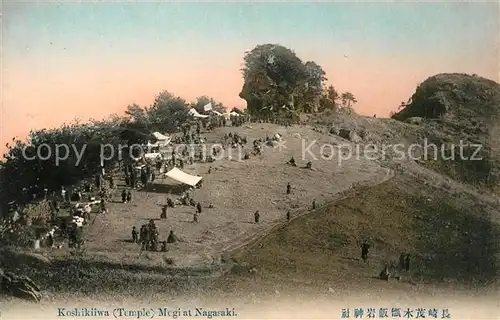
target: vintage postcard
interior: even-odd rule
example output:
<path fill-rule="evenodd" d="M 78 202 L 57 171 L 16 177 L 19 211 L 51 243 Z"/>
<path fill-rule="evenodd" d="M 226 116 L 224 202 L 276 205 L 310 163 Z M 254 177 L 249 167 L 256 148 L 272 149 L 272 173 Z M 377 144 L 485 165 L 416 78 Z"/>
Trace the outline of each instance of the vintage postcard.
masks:
<path fill-rule="evenodd" d="M 1 2 L 1 41 L 0 176 L 0 320 L 38 319 L 500 319 L 500 2 L 426 1 L 358 2 L 300 1 L 5 1 Z"/>

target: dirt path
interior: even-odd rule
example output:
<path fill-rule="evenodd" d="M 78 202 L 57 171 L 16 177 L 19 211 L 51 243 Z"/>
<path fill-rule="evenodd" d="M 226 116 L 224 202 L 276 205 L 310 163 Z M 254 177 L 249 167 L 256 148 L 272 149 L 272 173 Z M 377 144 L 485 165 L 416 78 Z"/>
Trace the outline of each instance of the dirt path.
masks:
<path fill-rule="evenodd" d="M 277 219 L 271 227 L 260 232 L 249 236 L 229 245 L 222 250 L 225 252 L 230 252 L 235 251 L 259 239 L 263 238 L 277 229 L 284 226 L 288 223 L 285 219 Z M 345 190 L 337 194 L 329 201 L 321 205 L 316 207 L 316 210 L 321 210 L 325 208 L 329 207 L 333 204 L 343 199 L 350 197 L 356 189 L 356 185 L 353 185 L 354 188 Z M 387 173 L 381 180 L 370 182 L 364 183 L 357 186 L 375 186 L 383 183 L 394 177 L 394 173 L 391 169 L 387 169 Z M 291 215 L 290 222 L 302 216 L 309 214 L 311 211 L 307 209 L 302 208 L 298 210 Z"/>

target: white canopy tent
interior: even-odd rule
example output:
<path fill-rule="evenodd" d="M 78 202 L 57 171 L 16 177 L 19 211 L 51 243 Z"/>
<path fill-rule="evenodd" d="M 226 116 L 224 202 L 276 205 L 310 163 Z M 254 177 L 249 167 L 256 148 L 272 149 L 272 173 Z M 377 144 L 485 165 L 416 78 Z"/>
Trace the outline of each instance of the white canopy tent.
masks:
<path fill-rule="evenodd" d="M 159 147 L 159 144 L 157 143 L 151 144 L 149 140 L 145 146 L 148 148 L 153 147 Z"/>
<path fill-rule="evenodd" d="M 211 110 L 212 113 L 219 116 L 222 116 L 223 114 L 215 110 Z"/>
<path fill-rule="evenodd" d="M 158 146 L 161 145 L 165 145 L 171 142 L 171 137 L 169 137 L 158 132 L 154 132 L 152 135 L 158 140 Z M 149 147 L 149 142 L 148 145 Z"/>
<path fill-rule="evenodd" d="M 169 137 L 162 134 L 158 132 L 154 132 L 153 135 L 157 140 L 167 140 Z"/>
<path fill-rule="evenodd" d="M 165 175 L 170 178 L 188 185 L 193 186 L 193 187 L 197 185 L 202 178 L 202 177 L 190 175 L 174 167 L 174 168 L 167 172 Z"/>
<path fill-rule="evenodd" d="M 188 112 L 189 115 L 199 118 L 206 118 L 210 117 L 208 115 L 204 115 L 200 114 L 193 108 L 191 108 Z"/>
<path fill-rule="evenodd" d="M 232 116 L 240 116 L 240 114 L 234 111 L 231 111 L 230 114 Z"/>

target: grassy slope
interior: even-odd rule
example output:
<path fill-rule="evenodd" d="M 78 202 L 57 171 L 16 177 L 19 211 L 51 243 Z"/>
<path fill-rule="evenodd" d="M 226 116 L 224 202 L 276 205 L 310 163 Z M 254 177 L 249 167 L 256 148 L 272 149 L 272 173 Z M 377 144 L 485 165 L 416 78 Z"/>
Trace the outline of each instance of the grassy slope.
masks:
<path fill-rule="evenodd" d="M 419 283 L 446 283 L 456 286 L 464 283 L 467 287 L 480 287 L 497 281 L 499 262 L 495 257 L 500 251 L 500 226 L 489 221 L 488 217 L 483 216 L 481 206 L 469 201 L 468 207 L 458 199 L 450 198 L 441 191 L 415 184 L 410 180 L 399 176 L 381 185 L 360 190 L 357 196 L 342 200 L 331 207 L 299 218 L 254 244 L 251 248 L 236 253 L 235 258 L 240 263 L 257 267 L 259 282 L 269 290 L 290 290 L 307 288 L 324 291 L 329 288 L 342 289 L 372 286 L 376 276 L 384 264 L 397 265 L 400 252 L 407 251 L 412 255 L 412 266 L 409 274 L 393 270 L 403 276 L 402 287 L 406 282 Z M 243 277 L 237 275 L 223 280 L 222 287 L 255 287 L 255 278 L 247 272 L 242 273 L 247 275 Z M 371 238 L 374 245 L 368 264 L 361 263 L 359 244 L 365 236 Z M 231 282 L 240 283 L 235 286 Z"/>

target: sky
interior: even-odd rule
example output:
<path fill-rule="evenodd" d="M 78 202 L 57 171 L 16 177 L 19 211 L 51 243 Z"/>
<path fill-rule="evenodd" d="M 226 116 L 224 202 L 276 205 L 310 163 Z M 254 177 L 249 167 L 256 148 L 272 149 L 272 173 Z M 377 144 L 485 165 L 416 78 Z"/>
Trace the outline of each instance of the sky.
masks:
<path fill-rule="evenodd" d="M 272 43 L 283 45 L 293 50 L 304 61 L 315 61 L 326 71 L 329 82 L 341 92 L 350 91 L 357 98 L 356 111 L 362 114 L 384 116 L 412 95 L 417 85 L 430 76 L 445 72 L 473 73 L 499 82 L 499 2 L 481 3 L 446 2 L 430 3 L 360 2 L 356 3 L 294 2 L 269 3 L 259 2 L 149 2 L 18 2 L 4 0 L 2 10 L 2 32 L 0 142 L 2 146 L 15 136 L 24 139 L 30 129 L 50 128 L 75 119 L 101 118 L 112 113 L 122 114 L 128 104 L 150 105 L 159 92 L 167 90 L 190 101 L 201 95 L 208 95 L 230 107 L 245 107 L 245 101 L 238 97 L 243 83 L 241 71 L 244 53 L 259 44 Z"/>

